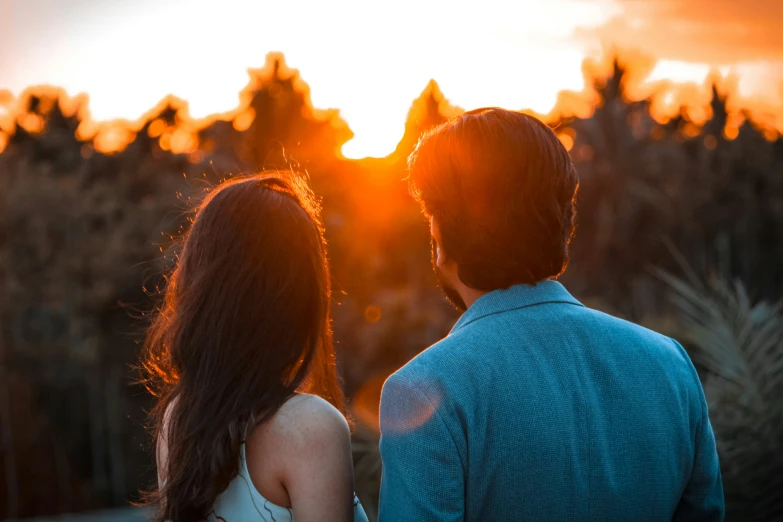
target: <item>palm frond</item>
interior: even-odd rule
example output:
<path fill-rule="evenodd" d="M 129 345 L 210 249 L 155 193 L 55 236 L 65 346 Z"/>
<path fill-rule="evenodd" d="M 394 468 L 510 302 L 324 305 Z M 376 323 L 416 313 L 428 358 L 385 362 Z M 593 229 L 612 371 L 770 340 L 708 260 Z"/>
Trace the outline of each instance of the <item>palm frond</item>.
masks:
<path fill-rule="evenodd" d="M 695 364 L 703 372 L 703 383 L 721 460 L 728 516 L 744 520 L 778 520 L 783 518 L 783 394 L 783 316 L 781 304 L 753 303 L 741 282 L 730 283 L 720 280 L 697 286 L 665 272 L 657 273 L 673 289 L 673 300 L 679 311 L 687 333 L 685 341 Z"/>

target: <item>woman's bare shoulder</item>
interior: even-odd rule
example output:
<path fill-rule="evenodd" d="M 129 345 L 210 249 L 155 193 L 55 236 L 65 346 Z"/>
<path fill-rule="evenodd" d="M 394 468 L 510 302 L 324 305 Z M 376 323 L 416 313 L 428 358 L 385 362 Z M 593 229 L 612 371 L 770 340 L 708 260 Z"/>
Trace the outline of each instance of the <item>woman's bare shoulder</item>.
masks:
<path fill-rule="evenodd" d="M 315 449 L 324 444 L 333 445 L 350 439 L 350 431 L 348 423 L 343 414 L 327 401 L 318 396 L 309 394 L 297 394 L 285 403 L 269 422 L 268 431 L 272 437 L 277 438 L 286 447 L 296 451 L 307 451 L 311 448 Z"/>
<path fill-rule="evenodd" d="M 303 394 L 297 394 L 286 402 L 269 420 L 253 429 L 246 442 L 246 453 L 247 465 L 251 480 L 259 492 L 271 502 L 287 507 L 291 507 L 290 488 L 301 484 L 302 475 L 316 475 L 322 471 L 339 470 L 346 462 L 350 468 L 351 454 L 350 431 L 345 417 L 331 404 L 318 396 Z"/>

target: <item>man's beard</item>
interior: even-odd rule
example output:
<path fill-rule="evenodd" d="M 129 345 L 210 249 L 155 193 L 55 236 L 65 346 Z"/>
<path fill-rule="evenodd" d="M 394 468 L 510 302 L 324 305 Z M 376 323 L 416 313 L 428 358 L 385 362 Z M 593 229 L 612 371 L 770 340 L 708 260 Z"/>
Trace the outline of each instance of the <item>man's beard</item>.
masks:
<path fill-rule="evenodd" d="M 445 277 L 437 265 L 437 246 L 435 240 L 431 238 L 431 258 L 433 269 L 434 269 L 439 286 L 445 295 L 447 299 L 458 311 L 463 312 L 467 310 L 467 306 L 457 290 L 451 284 L 447 282 Z"/>

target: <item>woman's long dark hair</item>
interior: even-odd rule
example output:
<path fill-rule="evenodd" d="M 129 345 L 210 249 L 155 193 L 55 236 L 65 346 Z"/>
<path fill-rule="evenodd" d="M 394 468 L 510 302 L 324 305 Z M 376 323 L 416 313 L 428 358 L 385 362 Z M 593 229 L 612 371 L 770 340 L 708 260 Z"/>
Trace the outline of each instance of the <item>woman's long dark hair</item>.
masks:
<path fill-rule="evenodd" d="M 343 396 L 337 380 L 330 324 L 330 278 L 318 205 L 304 182 L 266 174 L 227 181 L 214 189 L 197 209 L 176 267 L 168 279 L 164 300 L 147 334 L 142 362 L 146 386 L 159 399 L 150 414 L 154 440 L 165 439 L 168 453 L 164 484 L 145 495 L 146 502 L 161 505 L 157 521 L 189 522 L 206 520 L 217 497 L 239 472 L 240 446 L 254 426 L 267 421 L 297 390 L 318 394 L 344 412 Z"/>

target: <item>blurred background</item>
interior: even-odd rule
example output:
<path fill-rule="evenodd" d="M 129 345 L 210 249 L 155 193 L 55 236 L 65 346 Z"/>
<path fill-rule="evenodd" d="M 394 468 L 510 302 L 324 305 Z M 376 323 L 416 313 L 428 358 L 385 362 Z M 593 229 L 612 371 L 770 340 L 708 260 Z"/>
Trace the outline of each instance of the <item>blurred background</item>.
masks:
<path fill-rule="evenodd" d="M 702 375 L 720 453 L 730 520 L 783 520 L 783 146 L 783 3 L 769 0 L 618 0 L 482 1 L 313 2 L 26 0 L 0 0 L 0 520 L 47 520 L 70 513 L 64 520 L 143 520 L 143 511 L 127 507 L 156 477 L 144 413 L 151 403 L 133 370 L 147 314 L 154 307 L 192 206 L 213 186 L 229 176 L 272 168 L 306 171 L 323 204 L 335 289 L 335 330 L 340 368 L 357 427 L 354 437 L 357 492 L 374 521 L 380 473 L 376 408 L 384 378 L 448 331 L 457 317 L 437 290 L 429 259 L 428 228 L 405 184 L 406 160 L 421 132 L 465 110 L 493 105 L 530 112 L 550 123 L 572 155 L 581 178 L 572 261 L 561 281 L 585 304 L 637 322 L 678 339 L 688 350 Z"/>

